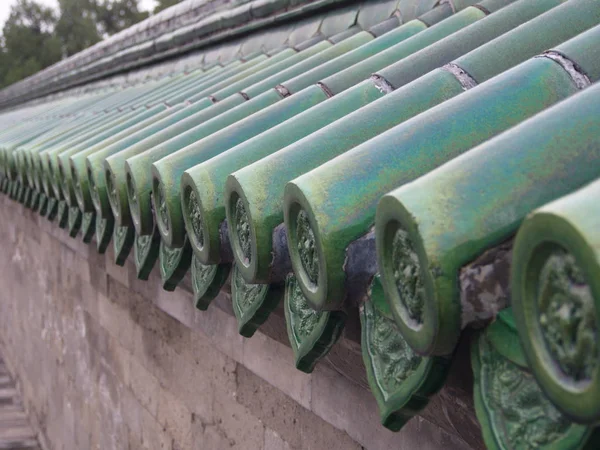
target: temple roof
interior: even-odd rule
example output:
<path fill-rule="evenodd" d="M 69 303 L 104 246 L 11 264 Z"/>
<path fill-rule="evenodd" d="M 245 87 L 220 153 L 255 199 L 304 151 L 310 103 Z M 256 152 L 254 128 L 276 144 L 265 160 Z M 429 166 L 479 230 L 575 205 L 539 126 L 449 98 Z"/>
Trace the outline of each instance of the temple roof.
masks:
<path fill-rule="evenodd" d="M 600 7 L 594 0 L 393 0 L 372 2 L 263 0 L 226 2 L 188 0 L 0 92 L 0 160 L 2 191 L 89 243 L 95 239 L 99 253 L 113 243 L 118 265 L 133 253 L 139 278 L 146 279 L 157 261 L 165 290 L 174 290 L 190 270 L 197 309 L 205 310 L 220 291 L 229 288 L 240 334 L 250 338 L 276 308 L 283 308 L 296 368 L 309 373 L 345 333 L 344 326 L 360 317 L 362 355 L 370 387 L 380 407 L 382 425 L 398 431 L 443 387 L 459 341 L 470 339 L 475 380 L 475 406 L 486 445 L 491 448 L 583 448 L 596 440 L 593 430 L 600 413 L 596 305 L 600 298 L 600 211 L 596 178 L 600 177 Z M 553 412 L 519 425 L 540 406 Z M 510 402 L 511 391 L 519 399 L 531 396 L 532 404 Z"/>

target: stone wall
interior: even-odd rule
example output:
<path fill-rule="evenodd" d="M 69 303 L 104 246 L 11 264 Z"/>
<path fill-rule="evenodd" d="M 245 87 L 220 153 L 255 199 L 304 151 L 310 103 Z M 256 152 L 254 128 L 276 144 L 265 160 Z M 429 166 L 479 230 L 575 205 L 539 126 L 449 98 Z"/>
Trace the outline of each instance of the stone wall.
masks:
<path fill-rule="evenodd" d="M 67 232 L 8 198 L 0 196 L 0 346 L 23 395 L 26 407 L 40 435 L 42 446 L 49 450 L 120 449 L 276 449 L 457 449 L 481 447 L 473 416 L 456 412 L 473 408 L 458 397 L 446 403 L 438 399 L 429 409 L 440 410 L 415 418 L 398 434 L 380 427 L 375 401 L 365 387 L 331 363 L 321 363 L 311 376 L 294 369 L 291 350 L 273 330 L 282 325 L 269 323 L 250 340 L 240 336 L 225 293 L 205 312 L 194 311 L 189 290 L 183 287 L 170 294 L 161 289 L 156 269 L 148 282 L 137 281 L 131 260 L 124 267 L 114 266 L 112 250 L 100 256 L 94 246 L 68 237 Z M 351 341 L 344 338 L 336 354 L 358 354 Z M 470 379 L 470 369 L 458 371 L 458 378 Z M 442 426 L 434 419 L 438 414 L 450 418 Z M 281 322 L 280 316 L 268 320 Z"/>

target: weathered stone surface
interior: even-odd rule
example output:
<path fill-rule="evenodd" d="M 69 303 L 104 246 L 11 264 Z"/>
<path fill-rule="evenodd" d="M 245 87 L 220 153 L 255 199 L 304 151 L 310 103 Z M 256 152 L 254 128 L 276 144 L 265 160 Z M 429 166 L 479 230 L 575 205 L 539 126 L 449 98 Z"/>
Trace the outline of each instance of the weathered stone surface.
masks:
<path fill-rule="evenodd" d="M 265 427 L 264 446 L 263 450 L 291 450 L 290 445 L 281 438 L 277 433 Z"/>

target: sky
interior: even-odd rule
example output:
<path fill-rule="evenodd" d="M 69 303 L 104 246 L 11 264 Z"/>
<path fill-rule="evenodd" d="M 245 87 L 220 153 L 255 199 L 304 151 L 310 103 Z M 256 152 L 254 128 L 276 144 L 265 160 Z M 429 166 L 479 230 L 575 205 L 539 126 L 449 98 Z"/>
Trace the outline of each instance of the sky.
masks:
<path fill-rule="evenodd" d="M 8 18 L 10 11 L 11 6 L 17 2 L 17 0 L 0 0 L 0 31 L 3 27 L 5 22 Z M 140 0 L 140 9 L 145 11 L 152 10 L 154 6 L 154 0 Z M 58 9 L 58 0 L 36 0 L 38 3 Z"/>

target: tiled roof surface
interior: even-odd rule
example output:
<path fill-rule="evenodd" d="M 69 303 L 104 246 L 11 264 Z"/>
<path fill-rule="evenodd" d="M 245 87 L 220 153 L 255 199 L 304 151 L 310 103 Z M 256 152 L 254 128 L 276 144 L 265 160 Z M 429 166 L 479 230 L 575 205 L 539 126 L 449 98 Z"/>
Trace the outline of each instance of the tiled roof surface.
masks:
<path fill-rule="evenodd" d="M 86 64 L 127 68 L 110 41 L 73 59 L 79 87 L 67 90 L 69 73 L 61 72 L 57 93 L 12 107 L 1 115 L 0 158 L 2 191 L 89 242 L 95 238 L 98 251 L 104 252 L 112 239 L 117 263 L 123 264 L 133 249 L 139 279 L 146 279 L 157 261 L 165 290 L 173 290 L 191 268 L 196 307 L 204 311 L 223 287 L 229 283 L 240 334 L 249 338 L 281 303 L 297 368 L 309 373 L 337 341 L 351 312 L 360 309 L 363 359 L 384 426 L 398 431 L 444 383 L 459 338 L 467 328 L 485 329 L 472 336 L 475 403 L 487 447 L 493 448 L 592 448 L 597 438 L 592 432 L 600 414 L 600 348 L 598 344 L 600 288 L 600 200 L 600 109 L 600 3 L 596 0 L 532 0 L 335 2 L 322 0 L 305 5 L 303 20 L 276 26 L 294 2 L 249 2 L 214 14 L 246 29 L 231 42 L 202 41 L 201 54 L 88 83 Z M 123 33 L 120 51 L 153 57 L 172 47 L 188 45 L 187 28 L 141 24 L 138 31 Z M 252 22 L 259 10 L 271 17 L 272 26 Z M 316 4 L 330 4 L 324 14 Z M 89 59 L 100 51 L 104 59 Z"/>

